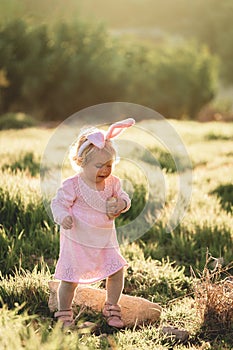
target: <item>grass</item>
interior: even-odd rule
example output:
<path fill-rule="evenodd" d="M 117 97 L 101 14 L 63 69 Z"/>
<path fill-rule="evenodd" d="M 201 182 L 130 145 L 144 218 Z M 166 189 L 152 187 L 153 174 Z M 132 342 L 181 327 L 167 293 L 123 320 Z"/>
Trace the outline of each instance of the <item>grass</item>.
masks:
<path fill-rule="evenodd" d="M 225 183 L 227 184 L 222 184 L 216 187 L 211 193 L 211 194 L 216 195 L 220 199 L 220 203 L 223 209 L 227 211 L 228 212 L 232 213 L 233 209 L 233 184 L 231 183 Z"/>
<path fill-rule="evenodd" d="M 28 152 L 24 154 L 20 156 L 21 157 L 14 162 L 10 164 L 7 164 L 7 163 L 2 166 L 2 169 L 3 171 L 8 170 L 12 172 L 22 171 L 26 170 L 31 176 L 34 176 L 40 173 L 40 162 L 36 160 L 35 159 L 33 152 Z"/>
<path fill-rule="evenodd" d="M 215 340 L 221 333 L 222 342 L 229 346 L 232 344 L 232 322 L 233 318 L 232 309 L 232 276 L 230 272 L 232 271 L 232 262 L 228 265 L 222 266 L 223 262 L 221 259 L 217 259 L 207 255 L 206 265 L 201 274 L 195 280 L 194 288 L 195 294 L 195 300 L 201 321 L 201 325 L 200 332 L 207 337 Z"/>
<path fill-rule="evenodd" d="M 195 122 L 170 121 L 185 144 L 193 167 L 192 196 L 184 217 L 178 226 L 171 232 L 167 232 L 167 224 L 176 202 L 179 175 L 172 156 L 149 135 L 132 128 L 128 134 L 129 140 L 138 146 L 128 150 L 129 159 L 134 159 L 134 163 L 123 159 L 116 167 L 116 174 L 125 179 L 124 183 L 132 197 L 132 209 L 117 220 L 118 227 L 136 219 L 150 199 L 150 203 L 144 221 L 139 222 L 137 226 L 138 231 L 144 233 L 131 243 L 122 241 L 122 252 L 129 262 L 129 268 L 126 274 L 125 293 L 141 296 L 164 306 L 159 324 L 111 332 L 103 326 L 98 335 L 88 331 L 85 335 L 78 329 L 66 335 L 54 321 L 47 307 L 48 295 L 48 280 L 52 278 L 58 254 L 59 242 L 59 232 L 44 208 L 40 191 L 39 164 L 41 156 L 53 131 L 42 128 L 32 128 L 20 130 L 5 130 L 0 132 L 1 151 L 0 164 L 0 267 L 1 271 L 0 286 L 0 297 L 1 301 L 0 318 L 1 329 L 5 331 L 0 333 L 0 348 L 15 349 L 135 349 L 231 349 L 233 345 L 232 339 L 233 317 L 229 305 L 230 295 L 227 289 L 226 270 L 228 266 L 227 277 L 231 274 L 232 251 L 233 247 L 232 192 L 232 165 L 233 147 L 232 143 L 233 125 L 220 123 L 199 124 Z M 161 334 L 162 325 L 171 325 L 187 329 L 191 335 L 185 344 L 175 342 Z M 87 311 L 80 314 L 80 322 L 90 320 L 103 322 L 101 315 Z M 150 120 L 138 124 L 152 132 L 158 125 Z M 63 171 L 66 176 L 72 174 L 66 160 Z M 221 274 L 216 269 L 216 263 L 221 262 Z M 148 177 L 153 173 L 148 187 Z M 225 328 L 222 336 L 219 330 Z M 178 171 L 187 169 L 185 165 Z M 103 281 L 99 287 L 105 287 Z M 144 147 L 147 149 L 143 157 Z M 210 253 L 206 259 L 206 251 Z"/>

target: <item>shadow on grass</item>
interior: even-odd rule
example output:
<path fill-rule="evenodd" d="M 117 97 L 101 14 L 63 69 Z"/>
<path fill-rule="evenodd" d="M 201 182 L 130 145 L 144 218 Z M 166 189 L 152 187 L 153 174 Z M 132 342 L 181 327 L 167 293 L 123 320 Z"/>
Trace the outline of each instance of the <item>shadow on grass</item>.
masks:
<path fill-rule="evenodd" d="M 190 277 L 190 266 L 196 270 L 201 270 L 204 268 L 206 260 L 206 249 L 208 248 L 212 256 L 216 257 L 216 261 L 222 260 L 224 264 L 228 264 L 232 259 L 233 241 L 230 227 L 228 227 L 227 223 L 223 225 L 214 224 L 206 222 L 202 223 L 196 223 L 192 225 L 182 224 L 177 227 L 174 231 L 167 233 L 162 224 L 154 227 L 141 238 L 139 242 L 140 246 L 143 250 L 146 259 L 150 258 L 161 261 L 166 255 L 171 261 L 175 262 L 175 266 L 185 266 L 184 274 Z"/>
<path fill-rule="evenodd" d="M 40 170 L 40 163 L 39 161 L 35 159 L 35 155 L 31 152 L 26 152 L 25 154 L 21 154 L 20 158 L 12 163 L 10 164 L 5 164 L 2 166 L 2 170 L 5 171 L 5 170 L 9 170 L 14 173 L 15 173 L 18 171 L 22 171 L 26 170 L 32 175 L 30 176 L 35 176 L 39 174 Z"/>
<path fill-rule="evenodd" d="M 228 184 L 220 185 L 213 191 L 210 193 L 213 195 L 218 195 L 216 196 L 220 199 L 220 203 L 223 209 L 230 213 L 232 213 L 233 203 L 233 184 L 229 183 Z"/>

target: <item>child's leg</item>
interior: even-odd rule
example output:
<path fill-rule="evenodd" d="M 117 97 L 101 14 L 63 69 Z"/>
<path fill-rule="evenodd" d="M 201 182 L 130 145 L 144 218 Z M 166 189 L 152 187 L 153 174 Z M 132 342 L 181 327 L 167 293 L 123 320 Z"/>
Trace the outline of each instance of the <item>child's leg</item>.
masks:
<path fill-rule="evenodd" d="M 72 306 L 72 302 L 74 295 L 75 290 L 77 286 L 77 283 L 61 281 L 58 292 L 58 307 L 59 311 L 64 310 L 70 310 Z"/>
<path fill-rule="evenodd" d="M 117 304 L 120 298 L 124 285 L 124 270 L 122 267 L 122 269 L 107 278 L 106 288 L 107 290 L 107 294 L 106 303 L 113 304 L 113 305 Z"/>
<path fill-rule="evenodd" d="M 118 303 L 119 300 L 123 289 L 124 283 L 124 272 L 123 267 L 122 269 L 107 278 L 107 283 L 106 287 L 107 291 L 106 301 L 103 310 L 103 314 L 106 318 L 108 325 L 119 328 L 122 328 L 124 325 L 121 315 L 121 309 Z"/>
<path fill-rule="evenodd" d="M 58 310 L 54 315 L 57 319 L 61 321 L 63 325 L 63 328 L 70 327 L 74 325 L 73 315 L 72 306 L 72 302 L 74 295 L 75 290 L 77 286 L 77 283 L 76 283 L 61 281 L 58 291 Z"/>

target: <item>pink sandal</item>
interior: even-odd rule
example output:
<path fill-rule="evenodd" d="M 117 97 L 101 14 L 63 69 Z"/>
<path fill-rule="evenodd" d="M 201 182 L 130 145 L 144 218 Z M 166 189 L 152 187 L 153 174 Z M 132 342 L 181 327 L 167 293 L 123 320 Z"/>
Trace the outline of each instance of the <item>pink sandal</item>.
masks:
<path fill-rule="evenodd" d="M 54 317 L 58 320 L 62 322 L 62 328 L 67 328 L 74 325 L 73 312 L 72 310 L 61 310 L 63 311 L 59 311 L 55 312 Z"/>
<path fill-rule="evenodd" d="M 124 326 L 124 324 L 122 320 L 121 309 L 119 305 L 118 304 L 114 305 L 109 303 L 105 303 L 103 310 L 103 314 L 106 318 L 107 324 L 110 326 L 118 328 L 123 328 Z"/>

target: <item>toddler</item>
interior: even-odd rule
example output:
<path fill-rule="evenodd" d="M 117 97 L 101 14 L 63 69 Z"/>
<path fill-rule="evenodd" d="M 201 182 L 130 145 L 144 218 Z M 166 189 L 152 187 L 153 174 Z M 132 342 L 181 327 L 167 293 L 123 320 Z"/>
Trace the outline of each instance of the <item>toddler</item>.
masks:
<path fill-rule="evenodd" d="M 124 326 L 121 316 L 121 309 L 118 303 L 124 286 L 124 267 L 128 265 L 120 252 L 116 234 L 114 219 L 130 208 L 130 197 L 122 190 L 119 178 L 112 175 L 112 169 L 116 156 L 116 151 L 111 140 L 127 128 L 132 126 L 135 122 L 132 118 L 112 124 L 107 131 L 93 128 L 87 130 L 80 135 L 74 149 L 75 153 L 70 160 L 81 169 L 77 174 L 65 180 L 50 204 L 54 219 L 60 226 L 60 252 L 54 277 L 61 280 L 58 292 L 58 310 L 55 314 L 56 318 L 60 319 L 65 327 L 73 324 L 72 302 L 77 284 L 87 284 L 96 282 L 106 278 L 106 301 L 102 310 L 108 325 L 120 328 Z"/>

